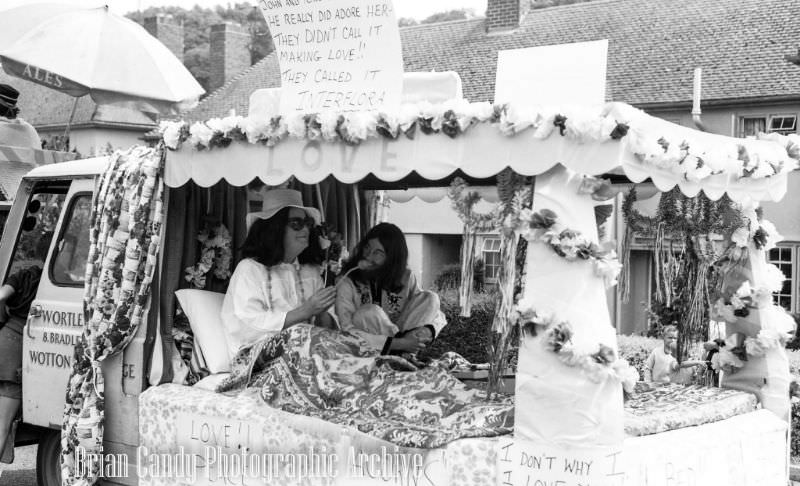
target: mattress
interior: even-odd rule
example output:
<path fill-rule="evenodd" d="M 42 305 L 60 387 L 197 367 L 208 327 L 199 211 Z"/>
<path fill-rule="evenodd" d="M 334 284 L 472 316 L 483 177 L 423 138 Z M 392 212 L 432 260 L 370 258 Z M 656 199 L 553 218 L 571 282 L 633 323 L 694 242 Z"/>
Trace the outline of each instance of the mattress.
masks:
<path fill-rule="evenodd" d="M 227 396 L 192 387 L 169 384 L 148 389 L 139 396 L 140 444 L 137 469 L 141 486 L 239 484 L 249 486 L 272 484 L 356 485 L 360 484 L 473 485 L 493 485 L 502 484 L 502 454 L 514 436 L 460 439 L 436 449 L 401 448 L 350 428 L 264 406 L 254 394 Z M 697 484 L 744 485 L 777 484 L 786 472 L 787 426 L 767 410 L 754 410 L 755 402 L 750 395 L 722 390 L 678 389 L 673 385 L 640 385 L 640 396 L 626 403 L 628 435 L 620 451 L 627 469 L 616 486 L 637 486 L 654 477 L 667 478 L 690 474 Z M 165 473 L 157 458 L 195 457 L 192 464 L 183 468 L 175 464 Z M 659 431 L 671 426 L 682 427 L 665 433 Z M 302 464 L 290 464 L 305 457 L 305 474 Z M 697 426 L 688 426 L 697 421 L 712 422 Z M 658 411 L 648 418 L 648 407 Z M 238 456 L 244 468 L 233 463 Z M 724 405 L 715 412 L 715 403 Z"/>
<path fill-rule="evenodd" d="M 754 411 L 757 405 L 756 397 L 752 394 L 738 391 L 694 385 L 690 386 L 668 383 L 651 383 L 639 382 L 636 386 L 636 391 L 631 398 L 626 400 L 624 405 L 625 415 L 624 429 L 627 436 L 644 436 L 723 420 L 738 415 Z"/>

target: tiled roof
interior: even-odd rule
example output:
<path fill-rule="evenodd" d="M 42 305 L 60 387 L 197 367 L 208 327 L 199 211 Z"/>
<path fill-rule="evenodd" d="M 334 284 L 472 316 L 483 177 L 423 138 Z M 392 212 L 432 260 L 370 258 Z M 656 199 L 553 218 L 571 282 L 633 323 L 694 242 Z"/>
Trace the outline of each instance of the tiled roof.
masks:
<path fill-rule="evenodd" d="M 0 161 L 0 200 L 13 200 L 23 176 L 36 167 L 36 165 L 18 161 Z"/>
<path fill-rule="evenodd" d="M 0 68 L 0 83 L 12 85 L 21 93 L 17 105 L 20 109 L 19 117 L 27 121 L 40 130 L 49 127 L 64 127 L 69 119 L 75 98 L 54 90 L 7 74 Z M 146 114 L 136 110 L 106 106 L 98 106 L 87 95 L 78 100 L 77 107 L 72 126 L 77 127 L 89 125 L 94 126 L 129 126 L 145 129 L 156 124 Z"/>
<path fill-rule="evenodd" d="M 800 99 L 800 68 L 786 61 L 783 56 L 796 53 L 800 43 L 800 0 L 597 0 L 592 2 L 533 10 L 525 16 L 519 29 L 509 34 L 486 35 L 484 19 L 425 24 L 401 29 L 405 70 L 409 72 L 442 71 L 454 70 L 461 75 L 465 97 L 472 101 L 491 101 L 494 93 L 497 52 L 501 50 L 604 39 L 609 38 L 607 99 L 641 106 L 687 104 L 691 101 L 694 67 L 703 67 L 703 102 L 707 103 L 765 99 Z M 254 89 L 280 86 L 278 63 L 273 53 L 215 92 L 184 116 L 189 121 L 227 115 L 232 108 L 239 114 L 246 114 L 249 95 Z"/>

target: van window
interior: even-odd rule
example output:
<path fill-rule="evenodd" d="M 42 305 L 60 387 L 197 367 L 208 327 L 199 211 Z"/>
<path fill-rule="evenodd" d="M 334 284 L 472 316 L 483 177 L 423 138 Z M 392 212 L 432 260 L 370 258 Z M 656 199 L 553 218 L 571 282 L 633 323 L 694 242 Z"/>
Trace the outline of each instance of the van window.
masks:
<path fill-rule="evenodd" d="M 34 266 L 42 269 L 49 249 L 69 185 L 67 184 L 63 187 L 59 186 L 43 188 L 39 190 L 35 189 L 28 203 L 8 275 L 12 275 L 22 269 Z"/>
<path fill-rule="evenodd" d="M 89 226 L 92 196 L 89 192 L 78 195 L 71 200 L 69 209 L 65 219 L 66 224 L 57 245 L 51 263 L 50 274 L 52 283 L 58 286 L 83 286 L 85 278 L 85 269 L 89 248 Z"/>

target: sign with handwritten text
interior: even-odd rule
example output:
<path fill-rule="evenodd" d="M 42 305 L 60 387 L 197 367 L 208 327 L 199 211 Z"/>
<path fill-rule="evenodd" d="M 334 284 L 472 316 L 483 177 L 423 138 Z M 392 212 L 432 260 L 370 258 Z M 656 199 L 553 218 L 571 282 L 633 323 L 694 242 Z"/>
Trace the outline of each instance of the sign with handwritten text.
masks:
<path fill-rule="evenodd" d="M 622 464 L 617 461 L 622 450 L 613 448 L 563 448 L 552 445 L 542 445 L 526 441 L 507 439 L 499 443 L 498 458 L 498 478 L 496 484 L 502 486 L 599 486 L 615 484 L 615 478 L 623 474 Z"/>
<path fill-rule="evenodd" d="M 393 6 L 391 0 L 259 0 L 258 5 L 265 18 L 277 51 L 281 73 L 281 113 L 372 110 L 399 107 L 401 97 L 403 68 L 399 32 Z"/>

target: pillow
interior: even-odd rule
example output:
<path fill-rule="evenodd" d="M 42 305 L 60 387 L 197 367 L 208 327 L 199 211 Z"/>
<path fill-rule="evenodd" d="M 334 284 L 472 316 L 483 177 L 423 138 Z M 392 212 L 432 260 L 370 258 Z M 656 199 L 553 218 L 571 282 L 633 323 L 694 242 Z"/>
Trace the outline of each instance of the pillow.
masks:
<path fill-rule="evenodd" d="M 230 367 L 227 340 L 221 320 L 221 311 L 224 298 L 224 294 L 215 292 L 193 289 L 181 289 L 176 292 L 176 296 L 184 312 L 188 318 L 195 340 L 201 351 L 210 373 L 230 372 Z"/>
<path fill-rule="evenodd" d="M 199 381 L 193 386 L 197 388 L 209 391 L 216 391 L 216 390 L 222 382 L 230 376 L 230 373 L 221 373 L 209 375 Z"/>

